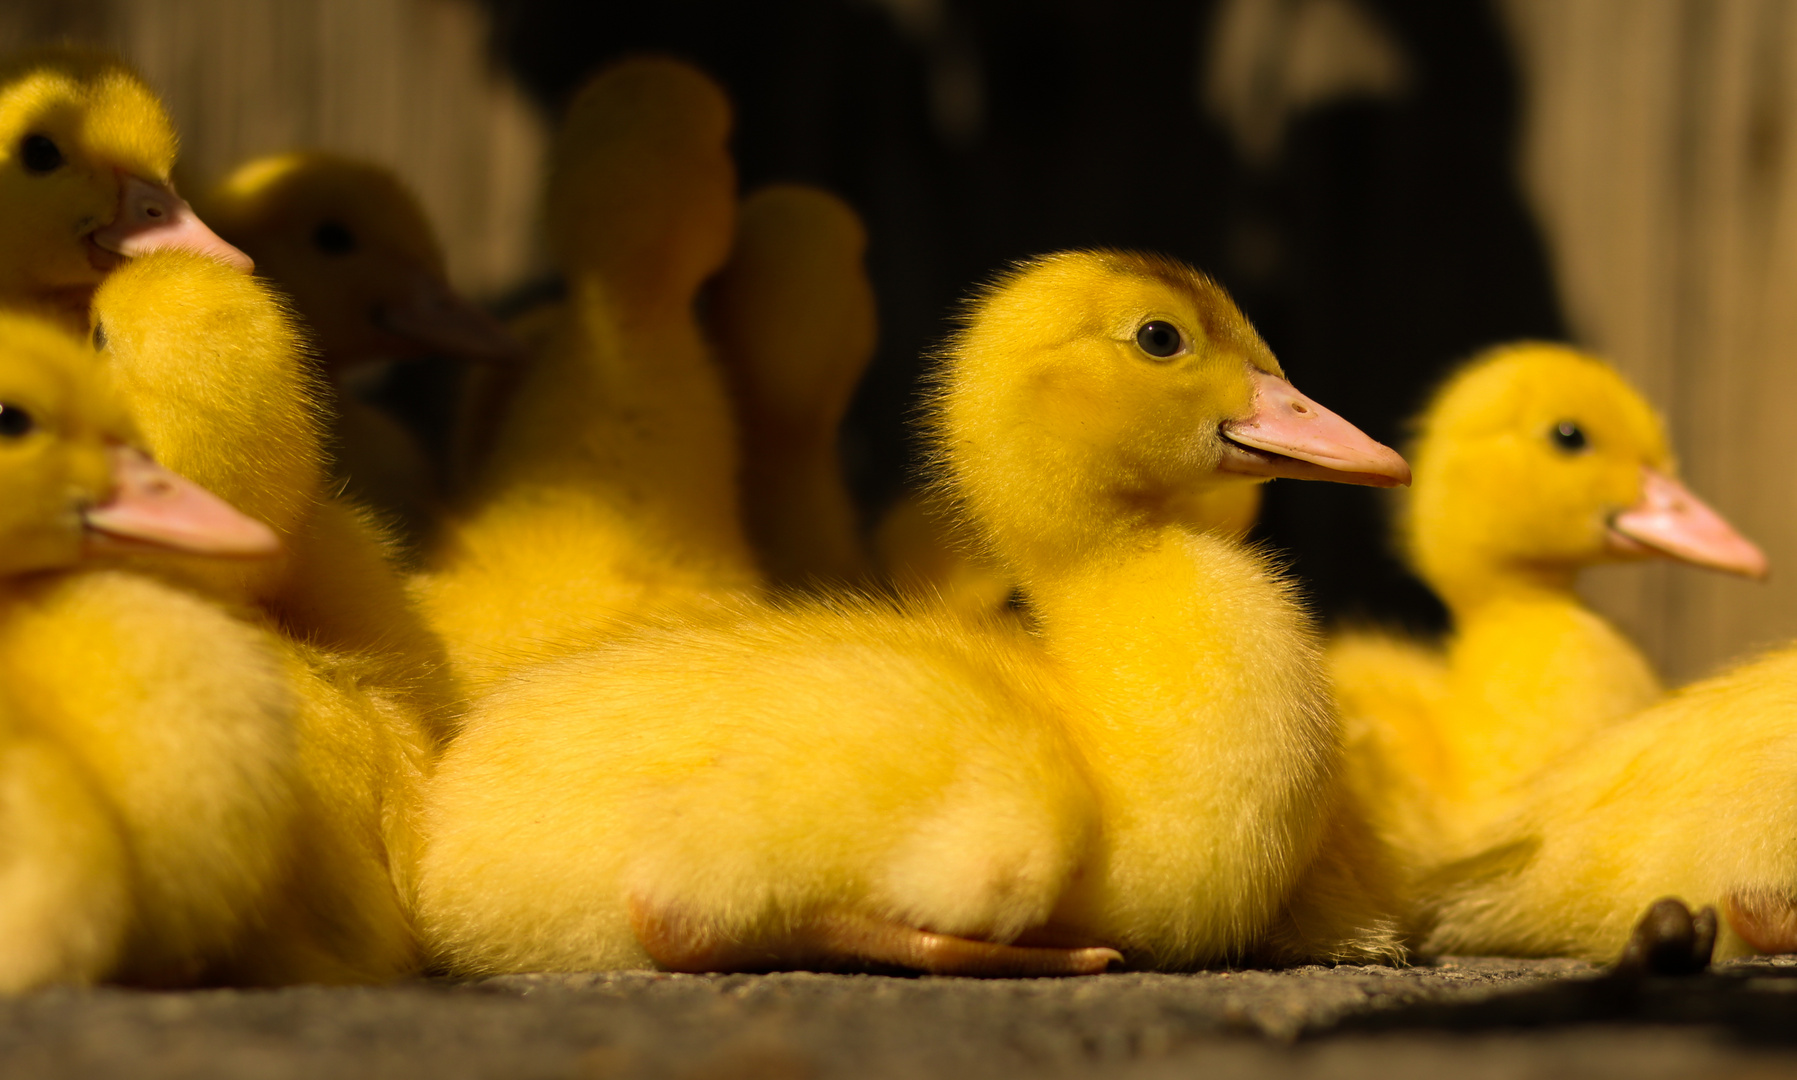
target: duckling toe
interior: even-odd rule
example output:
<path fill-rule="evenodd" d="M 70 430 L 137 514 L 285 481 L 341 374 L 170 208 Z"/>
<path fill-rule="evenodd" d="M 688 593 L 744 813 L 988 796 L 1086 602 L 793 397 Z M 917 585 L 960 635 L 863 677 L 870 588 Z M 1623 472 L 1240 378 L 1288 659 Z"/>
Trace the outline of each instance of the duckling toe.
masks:
<path fill-rule="evenodd" d="M 1706 906 L 1694 914 L 1686 904 L 1676 898 L 1665 897 L 1652 904 L 1637 923 L 1614 969 L 1619 975 L 1660 975 L 1681 976 L 1700 972 L 1710 966 L 1718 925 L 1715 907 Z"/>
<path fill-rule="evenodd" d="M 1723 910 L 1729 926 L 1751 947 L 1761 954 L 1797 953 L 1797 898 L 1787 892 L 1758 889 L 1736 889 L 1724 897 Z"/>

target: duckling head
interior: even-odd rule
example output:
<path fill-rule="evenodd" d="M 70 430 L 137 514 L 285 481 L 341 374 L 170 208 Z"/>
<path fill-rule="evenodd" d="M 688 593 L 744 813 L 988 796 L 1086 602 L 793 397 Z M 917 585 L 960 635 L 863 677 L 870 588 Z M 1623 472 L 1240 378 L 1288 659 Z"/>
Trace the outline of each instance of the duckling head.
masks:
<path fill-rule="evenodd" d="M 1291 476 L 1388 487 L 1410 482 L 1404 459 L 1291 387 L 1269 349 L 1220 286 L 1192 268 L 1157 256 L 1104 250 L 1064 253 L 1031 260 L 1012 269 L 974 299 L 941 362 L 930 412 L 939 475 L 995 551 L 1038 564 L 1077 558 L 1119 531 L 1175 524 L 1201 531 L 1208 524 L 1199 503 L 1222 485 Z"/>
<path fill-rule="evenodd" d="M 560 266 L 571 276 L 598 276 L 614 294 L 620 318 L 654 321 L 686 310 L 701 283 L 725 263 L 735 233 L 735 169 L 727 144 L 733 118 L 727 97 L 714 81 L 692 66 L 670 58 L 640 57 L 622 61 L 597 74 L 570 102 L 552 153 L 545 203 L 551 249 Z"/>
<path fill-rule="evenodd" d="M 1675 479 L 1676 467 L 1662 424 L 1646 401 L 1602 360 L 1560 345 L 1524 343 L 1496 348 L 1474 359 L 1448 381 L 1422 415 L 1411 454 L 1417 477 L 1402 523 L 1408 546 L 1420 573 L 1452 603 L 1481 594 L 1517 578 L 1566 589 L 1580 568 L 1605 561 L 1660 556 L 1752 577 L 1765 576 L 1766 556 Z"/>
<path fill-rule="evenodd" d="M 326 463 L 324 391 L 302 330 L 284 300 L 265 283 L 210 257 L 169 249 L 138 258 L 111 275 L 94 296 L 91 336 L 103 369 L 128 402 L 155 402 L 155 408 L 138 407 L 137 421 L 156 456 L 287 537 L 307 520 L 320 499 Z"/>
<path fill-rule="evenodd" d="M 125 258 L 168 246 L 204 251 L 248 271 L 250 260 L 212 233 L 174 191 L 170 177 L 176 153 L 176 134 L 161 104 L 136 74 L 115 59 L 66 46 L 27 52 L 0 66 L 0 243 L 0 296 L 47 307 L 77 326 L 85 322 L 87 304 L 98 281 Z"/>
<path fill-rule="evenodd" d="M 127 414 L 103 383 L 82 343 L 43 319 L 16 313 L 0 313 L 0 576 L 72 566 L 84 558 L 111 554 L 162 551 L 218 556 L 265 556 L 280 550 L 274 534 L 197 485 L 151 460 Z"/>
<path fill-rule="evenodd" d="M 436 354 L 501 363 L 516 358 L 519 346 L 492 317 L 460 296 L 449 283 L 442 250 L 421 205 L 399 177 L 376 165 L 318 151 L 259 158 L 236 169 L 204 202 L 205 213 L 219 233 L 253 257 L 261 273 L 286 291 L 317 337 L 321 357 L 333 374 L 362 362 Z"/>

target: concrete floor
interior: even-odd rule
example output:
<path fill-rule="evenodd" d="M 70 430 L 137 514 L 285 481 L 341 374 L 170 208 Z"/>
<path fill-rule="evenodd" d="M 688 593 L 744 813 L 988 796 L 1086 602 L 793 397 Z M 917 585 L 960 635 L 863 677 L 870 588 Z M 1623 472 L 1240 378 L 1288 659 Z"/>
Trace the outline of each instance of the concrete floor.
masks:
<path fill-rule="evenodd" d="M 1462 960 L 1404 969 L 1344 968 L 1164 975 L 1120 974 L 1073 980 L 976 980 L 819 975 L 685 976 L 644 973 L 516 976 L 475 983 L 418 982 L 385 988 L 151 993 L 106 989 L 48 992 L 0 1004 L 0 1076 L 10 1080 L 76 1077 L 431 1080 L 638 1077 L 678 1080 L 822 1080 L 833 1077 L 1183 1077 L 1402 1078 L 1779 1076 L 1797 1073 L 1797 962 L 1767 960 L 1730 964 L 1692 978 L 1621 982 L 1569 961 Z"/>

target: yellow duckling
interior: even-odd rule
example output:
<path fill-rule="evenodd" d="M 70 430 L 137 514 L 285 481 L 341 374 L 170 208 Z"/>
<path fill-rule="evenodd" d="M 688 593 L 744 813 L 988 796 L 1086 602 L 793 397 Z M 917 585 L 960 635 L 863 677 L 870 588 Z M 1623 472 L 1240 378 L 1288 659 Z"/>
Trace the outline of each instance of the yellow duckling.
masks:
<path fill-rule="evenodd" d="M 0 65 L 0 216 L 0 301 L 37 307 L 57 316 L 73 329 L 86 330 L 89 300 L 100 280 L 127 257 L 163 247 L 178 247 L 208 253 L 248 272 L 249 259 L 212 233 L 173 190 L 170 175 L 176 152 L 176 135 L 163 107 L 138 76 L 114 58 L 68 47 L 26 51 Z"/>
<path fill-rule="evenodd" d="M 463 512 L 452 517 L 417 594 L 464 676 L 477 686 L 583 630 L 629 611 L 759 587 L 760 575 L 741 524 L 735 425 L 723 381 L 695 322 L 693 307 L 698 288 L 725 262 L 735 227 L 734 169 L 726 147 L 730 109 L 721 91 L 702 73 L 670 59 L 625 61 L 598 76 L 572 102 L 555 150 L 546 202 L 559 261 L 568 277 L 569 300 L 498 426 L 492 452 Z"/>
<path fill-rule="evenodd" d="M 976 301 L 940 376 L 933 415 L 940 470 L 1038 612 L 1040 635 L 852 601 L 675 616 L 519 673 L 486 696 L 442 761 L 426 798 L 429 842 L 419 868 L 421 925 L 441 964 L 459 972 L 635 967 L 720 970 L 889 963 L 943 973 L 1064 974 L 1098 971 L 1120 958 L 1137 967 L 1180 968 L 1232 960 L 1387 959 L 1400 953 L 1385 913 L 1377 846 L 1338 797 L 1336 731 L 1314 637 L 1288 586 L 1260 556 L 1189 522 L 1190 499 L 1229 477 L 1297 476 L 1386 485 L 1408 481 L 1403 460 L 1291 388 L 1270 353 L 1218 285 L 1184 266 L 1152 256 L 1100 251 L 1053 255 L 1018 267 Z"/>
<path fill-rule="evenodd" d="M 292 704 L 268 635 L 179 589 L 119 570 L 76 570 L 77 565 L 125 552 L 184 552 L 194 557 L 269 555 L 279 546 L 271 532 L 145 456 L 128 417 L 98 385 L 91 359 L 77 339 L 35 318 L 0 314 L 0 729 L 0 835 L 0 992 L 18 992 L 49 983 L 109 979 L 169 985 L 206 977 L 232 956 L 261 913 L 284 865 L 295 800 L 290 769 Z"/>
<path fill-rule="evenodd" d="M 157 458 L 219 493 L 282 536 L 287 554 L 252 567 L 181 567 L 182 576 L 228 602 L 265 609 L 293 636 L 328 649 L 362 654 L 378 669 L 377 684 L 417 706 L 440 731 L 458 697 L 440 642 L 412 607 L 382 532 L 351 502 L 325 495 L 322 392 L 299 328 L 284 304 L 266 285 L 213 259 L 180 250 L 149 254 L 114 272 L 93 299 L 93 332 L 104 366 L 134 412 Z"/>
<path fill-rule="evenodd" d="M 1641 913 L 1661 897 L 1677 897 L 1695 909 L 1712 905 L 1723 914 L 1714 949 L 1717 960 L 1761 953 L 1797 953 L 1797 811 L 1790 792 L 1797 771 L 1797 649 L 1788 646 L 1724 674 L 1687 687 L 1650 710 L 1610 726 L 1544 769 L 1527 787 L 1518 810 L 1479 836 L 1478 854 L 1442 869 L 1427 883 L 1431 899 L 1425 947 L 1432 951 L 1528 956 L 1565 955 L 1596 961 L 1616 960 Z"/>
<path fill-rule="evenodd" d="M 875 301 L 863 262 L 867 234 L 854 210 L 831 193 L 804 185 L 782 184 L 760 189 L 742 202 L 731 260 L 711 284 L 707 323 L 730 381 L 743 434 L 743 500 L 748 530 L 774 585 L 862 582 L 869 574 L 868 558 L 837 450 L 840 428 L 856 386 L 875 350 Z"/>
<path fill-rule="evenodd" d="M 1676 481 L 1662 425 L 1646 402 L 1602 361 L 1560 345 L 1526 344 L 1498 348 L 1474 360 L 1446 384 L 1422 416 L 1413 454 L 1417 481 L 1401 524 L 1414 567 L 1450 608 L 1455 628 L 1443 652 L 1371 635 L 1348 635 L 1332 647 L 1332 664 L 1350 744 L 1350 778 L 1388 836 L 1421 867 L 1452 857 L 1480 828 L 1506 813 L 1517 783 L 1602 728 L 1658 700 L 1662 687 L 1634 644 L 1578 599 L 1573 584 L 1580 569 L 1599 562 L 1656 555 L 1752 576 L 1765 574 L 1765 557 Z"/>
<path fill-rule="evenodd" d="M 490 316 L 461 297 L 448 282 L 443 252 L 421 205 L 398 177 L 378 166 L 320 151 L 263 157 L 238 167 L 204 202 L 207 216 L 222 235 L 254 257 L 260 273 L 285 291 L 312 332 L 329 379 L 336 389 L 338 465 L 352 495 L 395 515 L 416 534 L 434 514 L 443 489 L 435 467 L 409 431 L 391 417 L 344 390 L 346 378 L 376 362 L 432 356 L 498 364 L 516 361 L 519 346 Z"/>

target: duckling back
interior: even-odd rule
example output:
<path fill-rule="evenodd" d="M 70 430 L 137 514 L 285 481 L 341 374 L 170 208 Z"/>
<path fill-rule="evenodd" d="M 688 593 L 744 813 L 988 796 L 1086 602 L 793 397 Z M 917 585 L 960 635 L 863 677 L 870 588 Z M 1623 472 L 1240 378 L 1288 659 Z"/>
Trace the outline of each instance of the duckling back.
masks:
<path fill-rule="evenodd" d="M 1569 955 L 1597 962 L 1616 960 L 1643 912 L 1660 897 L 1677 897 L 1695 910 L 1710 905 L 1722 913 L 1716 959 L 1797 951 L 1797 808 L 1790 795 L 1792 775 L 1797 775 L 1797 726 L 1791 721 L 1797 694 L 1797 652 L 1788 647 L 1683 689 L 1656 707 L 1604 729 L 1530 778 L 1513 812 L 1480 833 L 1468 857 L 1442 867 L 1429 880 L 1426 949 L 1499 955 Z"/>

